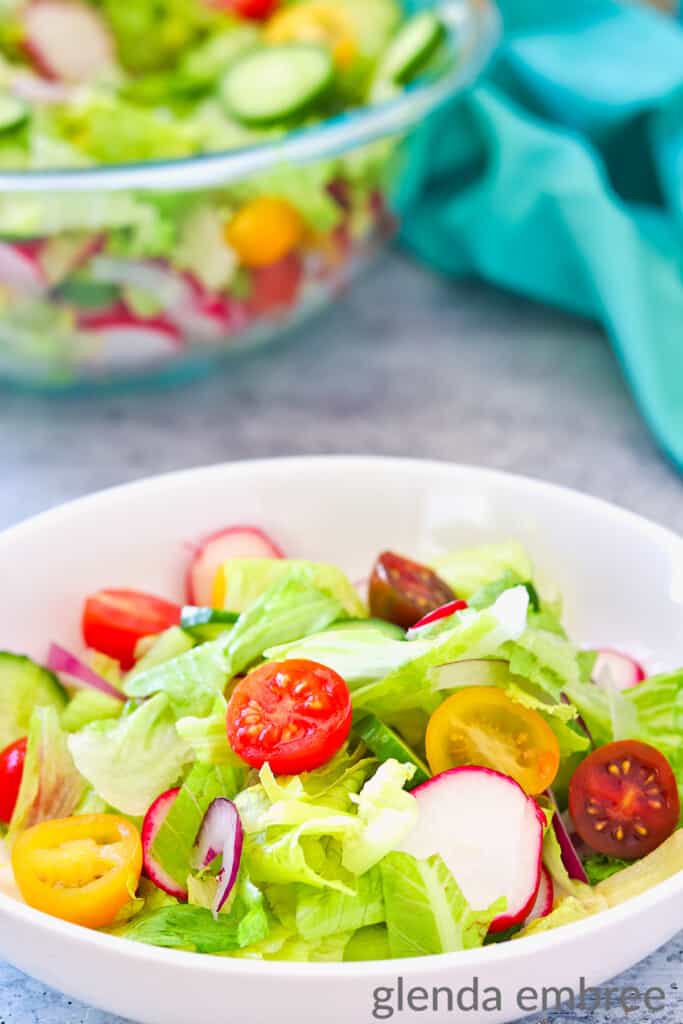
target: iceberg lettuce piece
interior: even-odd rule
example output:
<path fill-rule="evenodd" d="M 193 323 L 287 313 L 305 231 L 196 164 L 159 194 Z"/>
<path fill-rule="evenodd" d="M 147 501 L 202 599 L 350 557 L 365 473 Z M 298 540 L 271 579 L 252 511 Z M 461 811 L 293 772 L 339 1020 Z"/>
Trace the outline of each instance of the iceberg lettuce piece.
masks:
<path fill-rule="evenodd" d="M 344 573 L 336 566 L 326 563 L 319 563 L 302 560 L 251 558 L 229 560 L 222 565 L 218 571 L 214 588 L 214 606 L 235 612 L 244 612 L 253 604 L 282 577 L 299 575 L 300 580 L 308 580 L 312 585 L 336 598 L 349 616 L 362 618 L 367 616 L 367 610 L 353 586 Z"/>
<path fill-rule="evenodd" d="M 10 846 L 21 831 L 47 819 L 67 817 L 74 813 L 87 788 L 86 781 L 78 771 L 67 746 L 67 739 L 60 725 L 58 711 L 53 707 L 39 707 L 34 709 L 29 726 L 26 755 L 20 788 L 7 835 L 7 841 Z"/>
<path fill-rule="evenodd" d="M 228 743 L 226 729 L 227 703 L 223 695 L 219 694 L 216 698 L 210 714 L 204 717 L 189 716 L 178 720 L 176 726 L 177 733 L 190 747 L 197 761 L 217 765 L 228 765 L 241 763 Z"/>
<path fill-rule="evenodd" d="M 97 721 L 68 737 L 68 748 L 78 770 L 106 802 L 124 814 L 136 816 L 144 814 L 157 796 L 177 782 L 184 767 L 191 758 L 191 750 L 176 732 L 173 713 L 166 694 L 158 693 L 145 703 L 116 720 Z"/>
<path fill-rule="evenodd" d="M 507 572 L 513 572 L 519 580 L 528 581 L 533 579 L 533 569 L 530 559 L 522 546 L 517 542 L 507 542 L 457 550 L 433 560 L 431 566 L 452 588 L 459 598 L 468 599 L 473 596 L 485 586 L 498 580 Z"/>
<path fill-rule="evenodd" d="M 131 698 L 145 698 L 157 693 L 165 694 L 175 717 L 182 718 L 190 715 L 205 716 L 211 713 L 217 697 L 222 695 L 230 676 L 230 662 L 225 651 L 225 642 L 223 638 L 190 649 L 179 655 L 145 670 L 134 672 L 128 675 L 124 685 L 124 693 Z"/>
<path fill-rule="evenodd" d="M 331 889 L 314 889 L 301 885 L 297 886 L 295 920 L 297 931 L 304 940 L 312 942 L 340 932 L 353 932 L 363 927 L 383 922 L 385 918 L 381 871 L 377 866 L 355 880 L 354 893 L 344 893 Z"/>

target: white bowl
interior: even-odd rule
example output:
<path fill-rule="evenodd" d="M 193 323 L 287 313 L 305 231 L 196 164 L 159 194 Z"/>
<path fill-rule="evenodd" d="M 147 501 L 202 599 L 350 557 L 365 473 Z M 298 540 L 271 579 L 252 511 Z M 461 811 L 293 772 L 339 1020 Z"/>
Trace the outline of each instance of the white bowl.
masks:
<path fill-rule="evenodd" d="M 230 522 L 256 522 L 272 534 L 289 554 L 339 562 L 354 578 L 363 576 L 380 548 L 389 547 L 420 557 L 461 545 L 518 537 L 533 554 L 541 576 L 559 585 L 565 597 L 567 624 L 580 643 L 620 645 L 644 658 L 651 668 L 683 665 L 683 541 L 666 530 L 608 504 L 539 482 L 474 468 L 409 460 L 321 457 L 239 463 L 172 474 L 108 491 L 44 514 L 0 536 L 0 646 L 43 657 L 50 638 L 78 647 L 82 596 L 101 586 L 129 585 L 181 598 L 187 540 Z M 398 978 L 402 979 L 405 1002 L 409 988 L 449 987 L 454 993 L 478 979 L 481 1000 L 486 987 L 500 990 L 502 1009 L 465 1013 L 466 1020 L 493 1023 L 516 1020 L 533 1007 L 517 1005 L 517 995 L 524 987 L 598 985 L 639 960 L 677 933 L 683 910 L 683 874 L 618 908 L 548 934 L 458 954 L 390 962 L 351 964 L 290 964 L 246 962 L 147 947 L 59 922 L 0 893 L 0 956 L 49 985 L 103 1009 L 149 1024 L 243 1024 L 357 1022 L 387 1019 L 391 1007 L 398 1014 Z M 433 1021 L 461 1020 L 457 1005 L 451 1013 L 441 992 L 438 1012 L 426 1014 Z M 424 1020 L 424 1001 L 418 992 L 412 1010 L 404 1004 L 400 1020 Z M 383 1017 L 373 1016 L 375 990 L 384 988 L 378 1001 L 387 1007 Z"/>

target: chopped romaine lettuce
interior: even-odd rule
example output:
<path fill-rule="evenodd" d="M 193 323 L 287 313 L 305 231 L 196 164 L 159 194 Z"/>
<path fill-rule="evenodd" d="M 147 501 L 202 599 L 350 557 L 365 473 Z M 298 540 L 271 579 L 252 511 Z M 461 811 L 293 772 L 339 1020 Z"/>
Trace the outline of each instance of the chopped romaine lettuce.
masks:
<path fill-rule="evenodd" d="M 236 763 L 238 759 L 227 742 L 226 725 L 227 703 L 223 695 L 219 694 L 216 698 L 210 714 L 205 717 L 188 716 L 177 721 L 176 728 L 178 734 L 192 750 L 197 761 L 217 765 L 227 765 Z"/>
<path fill-rule="evenodd" d="M 117 718 L 122 714 L 123 706 L 121 701 L 104 693 L 91 689 L 83 689 L 76 692 L 61 715 L 61 725 L 66 732 L 75 732 L 91 722 L 107 719 Z"/>
<path fill-rule="evenodd" d="M 459 550 L 433 560 L 431 564 L 435 570 L 452 588 L 459 598 L 468 599 L 476 594 L 485 586 L 500 579 L 505 572 L 512 571 L 520 581 L 533 580 L 533 567 L 524 549 L 518 542 L 509 542 Z"/>
<path fill-rule="evenodd" d="M 157 796 L 177 782 L 184 766 L 191 758 L 190 748 L 176 733 L 173 713 L 166 695 L 159 693 L 139 707 L 123 714 L 118 720 L 94 722 L 68 737 L 68 747 L 76 766 L 83 776 L 111 806 L 128 815 L 143 815 Z"/>
<path fill-rule="evenodd" d="M 350 617 L 367 617 L 367 611 L 356 591 L 344 573 L 334 565 L 300 560 L 250 558 L 246 559 L 233 559 L 223 564 L 217 575 L 214 596 L 214 605 L 230 611 L 243 612 L 253 604 L 282 577 L 298 572 L 313 585 L 335 597 L 341 604 Z"/>
<path fill-rule="evenodd" d="M 27 748 L 20 788 L 6 838 L 10 845 L 21 831 L 46 819 L 66 817 L 74 812 L 86 790 L 86 782 L 75 765 L 67 745 L 67 739 L 60 726 L 58 711 L 53 707 L 36 707 L 30 720 Z"/>
<path fill-rule="evenodd" d="M 297 886 L 295 920 L 297 930 L 304 940 L 313 942 L 327 936 L 340 932 L 353 932 L 366 926 L 383 922 L 385 918 L 381 873 L 379 868 L 375 867 L 358 878 L 352 894 L 329 889 L 315 889 L 302 885 Z"/>
<path fill-rule="evenodd" d="M 389 948 L 392 958 L 401 958 L 459 951 L 481 946 L 493 918 L 504 910 L 504 899 L 484 911 L 474 911 L 467 902 L 451 873 L 439 855 L 420 861 L 406 853 L 392 852 L 380 864 L 382 878 Z"/>
<path fill-rule="evenodd" d="M 219 639 L 190 649 L 179 655 L 146 670 L 130 674 L 124 685 L 124 693 L 130 698 L 144 698 L 156 693 L 164 693 L 176 718 L 182 718 L 194 713 L 202 717 L 210 714 L 217 697 L 222 695 L 230 675 L 230 663 L 225 652 L 225 640 Z"/>

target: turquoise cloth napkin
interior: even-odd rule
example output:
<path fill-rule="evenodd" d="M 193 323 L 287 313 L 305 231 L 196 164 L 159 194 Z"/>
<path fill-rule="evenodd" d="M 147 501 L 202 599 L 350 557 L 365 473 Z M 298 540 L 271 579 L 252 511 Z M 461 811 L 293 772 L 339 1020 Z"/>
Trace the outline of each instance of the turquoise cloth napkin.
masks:
<path fill-rule="evenodd" d="M 516 292 L 599 320 L 608 332 L 646 421 L 669 457 L 683 470 L 683 28 L 679 22 L 639 5 L 608 0 L 501 0 L 506 30 L 498 59 L 484 81 L 465 98 L 446 105 L 423 125 L 408 153 L 406 173 L 398 200 L 404 215 L 403 239 L 420 257 L 447 274 L 475 273 Z"/>

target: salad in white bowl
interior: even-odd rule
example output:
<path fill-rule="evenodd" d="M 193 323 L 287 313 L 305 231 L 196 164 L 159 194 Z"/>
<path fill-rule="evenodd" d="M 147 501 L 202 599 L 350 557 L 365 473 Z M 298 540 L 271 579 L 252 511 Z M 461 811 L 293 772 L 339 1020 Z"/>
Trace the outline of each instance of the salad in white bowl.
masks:
<path fill-rule="evenodd" d="M 63 649 L 57 637 L 47 637 L 43 664 L 11 650 L 0 654 L 0 818 L 8 860 L 4 878 L 29 905 L 56 917 L 151 945 L 238 958 L 296 961 L 382 960 L 460 951 L 555 929 L 621 903 L 683 870 L 679 793 L 683 783 L 683 671 L 650 676 L 628 653 L 575 647 L 562 625 L 561 599 L 540 586 L 524 549 L 514 542 L 453 551 L 425 566 L 389 550 L 379 554 L 367 581 L 355 586 L 334 564 L 287 559 L 279 545 L 258 528 L 232 525 L 197 542 L 188 561 L 185 605 L 137 591 L 112 589 L 83 596 L 83 653 Z"/>

